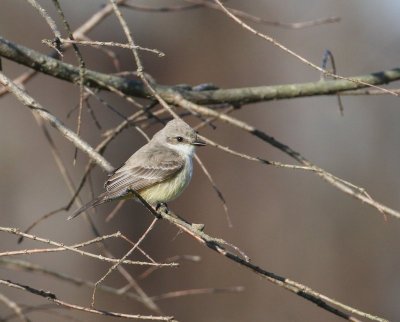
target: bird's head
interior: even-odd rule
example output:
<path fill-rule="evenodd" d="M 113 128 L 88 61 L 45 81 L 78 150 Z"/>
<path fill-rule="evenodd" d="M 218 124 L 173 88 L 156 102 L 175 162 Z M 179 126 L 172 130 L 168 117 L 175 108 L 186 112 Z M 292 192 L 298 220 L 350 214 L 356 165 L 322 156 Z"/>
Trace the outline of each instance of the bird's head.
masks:
<path fill-rule="evenodd" d="M 167 123 L 165 127 L 154 135 L 154 139 L 158 140 L 163 144 L 167 144 L 171 148 L 179 152 L 186 154 L 192 154 L 196 146 L 202 146 L 206 145 L 205 142 L 198 138 L 197 132 L 186 123 L 179 119 L 175 119 Z"/>

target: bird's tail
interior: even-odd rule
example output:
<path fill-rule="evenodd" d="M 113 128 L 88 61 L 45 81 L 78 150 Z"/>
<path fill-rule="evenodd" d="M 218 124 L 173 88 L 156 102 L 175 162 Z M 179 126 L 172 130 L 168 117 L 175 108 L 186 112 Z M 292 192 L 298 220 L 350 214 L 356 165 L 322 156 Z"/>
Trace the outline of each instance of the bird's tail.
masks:
<path fill-rule="evenodd" d="M 95 207 L 108 201 L 109 201 L 109 197 L 108 199 L 106 193 L 103 193 L 96 198 L 86 204 L 80 208 L 76 210 L 75 210 L 73 214 L 66 219 L 69 220 L 70 220 L 76 217 L 87 210 L 88 209 L 92 207 Z"/>

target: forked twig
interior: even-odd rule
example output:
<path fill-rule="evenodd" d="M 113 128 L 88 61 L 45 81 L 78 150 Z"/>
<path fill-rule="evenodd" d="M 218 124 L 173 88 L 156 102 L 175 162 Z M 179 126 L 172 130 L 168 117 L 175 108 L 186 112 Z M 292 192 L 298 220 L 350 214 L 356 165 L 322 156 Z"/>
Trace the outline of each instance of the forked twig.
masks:
<path fill-rule="evenodd" d="M 106 262 L 115 263 L 121 262 L 120 259 L 117 259 L 91 253 L 80 249 L 82 247 L 98 243 L 111 238 L 121 238 L 121 233 L 119 232 L 109 235 L 104 235 L 85 242 L 69 246 L 62 243 L 39 237 L 35 235 L 24 233 L 15 228 L 7 227 L 0 227 L 0 232 L 3 232 L 12 234 L 50 245 L 57 247 L 57 248 L 26 249 L 21 250 L 0 252 L 0 257 L 6 257 L 20 255 L 28 255 L 33 254 L 66 251 L 70 251 L 84 256 Z M 179 265 L 176 263 L 155 263 L 154 261 L 148 262 L 138 261 L 134 261 L 123 259 L 122 263 L 124 264 L 144 266 L 162 266 L 173 267 Z"/>
<path fill-rule="evenodd" d="M 98 284 L 99 285 L 105 280 L 107 276 L 113 272 L 126 258 L 130 256 L 133 252 L 140 244 L 145 238 L 152 229 L 157 221 L 157 218 L 155 218 L 144 233 L 143 234 L 130 250 L 116 263 L 107 271 L 105 275 L 104 275 L 96 282 L 93 290 L 92 297 L 91 307 L 94 307 L 95 301 L 95 295 Z"/>

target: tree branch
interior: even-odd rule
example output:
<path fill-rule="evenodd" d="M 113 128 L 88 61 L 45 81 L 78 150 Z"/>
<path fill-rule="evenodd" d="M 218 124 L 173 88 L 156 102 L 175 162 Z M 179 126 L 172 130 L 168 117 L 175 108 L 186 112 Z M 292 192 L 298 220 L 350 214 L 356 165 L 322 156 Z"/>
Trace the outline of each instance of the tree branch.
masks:
<path fill-rule="evenodd" d="M 178 92 L 187 100 L 192 102 L 213 104 L 226 102 L 235 103 L 247 103 L 277 99 L 316 95 L 334 94 L 338 91 L 365 87 L 366 85 L 343 80 L 321 81 L 313 83 L 222 90 L 199 91 L 177 87 L 173 87 L 152 84 L 152 86 L 163 99 L 170 103 L 176 103 L 176 96 Z M 264 277 L 269 281 L 292 292 L 301 297 L 316 304 L 325 310 L 350 321 L 359 321 L 344 311 L 352 312 L 375 321 L 387 321 L 382 318 L 374 316 L 347 306 L 312 290 L 304 285 L 265 270 L 251 263 L 247 260 L 225 249 L 228 244 L 218 239 L 205 234 L 197 225 L 193 225 L 164 211 L 161 216 L 177 227 L 190 235 L 205 246 L 215 251 L 219 254 Z M 42 72 L 74 83 L 79 83 L 79 68 L 59 61 L 22 46 L 10 42 L 0 37 L 0 55 L 7 58 Z M 112 166 L 100 155 L 83 141 L 73 132 L 65 132 L 66 128 L 56 119 L 51 118 L 49 113 L 40 106 L 30 97 L 1 73 L 0 81 L 10 88 L 17 97 L 28 107 L 32 108 L 59 130 L 70 140 L 96 160 L 99 166 L 107 171 L 111 170 Z M 128 95 L 143 97 L 150 97 L 149 93 L 141 82 L 131 80 L 87 70 L 84 80 L 85 85 L 105 89 L 113 87 Z M 380 84 L 400 79 L 400 69 L 394 69 L 389 71 L 362 76 L 362 81 L 376 84 Z M 3 281 L 5 285 L 12 287 L 18 286 L 13 282 L 11 286 L 8 281 Z M 250 131 L 255 135 L 261 136 L 260 132 Z M 291 151 L 297 158 L 299 157 L 295 152 Z M 286 92 L 286 96 L 281 95 Z"/>
<path fill-rule="evenodd" d="M 67 127 L 59 120 L 53 115 L 44 108 L 24 91 L 16 85 L 0 71 L 0 83 L 9 89 L 24 105 L 28 107 L 41 118 L 50 123 L 50 125 L 57 129 L 66 139 L 70 141 L 78 148 L 84 152 L 96 163 L 102 168 L 108 172 L 110 172 L 114 169 L 110 163 L 103 157 L 94 150 L 89 144 L 84 141 L 75 133 Z"/>
<path fill-rule="evenodd" d="M 238 88 L 207 90 L 202 91 L 194 90 L 190 87 L 157 85 L 153 83 L 153 87 L 166 102 L 170 103 L 174 100 L 170 97 L 171 92 L 179 92 L 185 99 L 198 104 L 219 104 L 223 103 L 238 104 L 244 104 L 275 100 L 287 99 L 312 96 L 331 95 L 345 91 L 359 89 L 368 86 L 346 80 L 325 80 L 315 82 L 268 86 L 261 86 Z M 67 64 L 38 52 L 0 37 L 0 56 L 54 77 L 74 83 L 79 85 L 79 67 Z M 112 87 L 127 95 L 146 98 L 151 96 L 143 83 L 137 80 L 130 80 L 116 76 L 102 73 L 87 69 L 84 80 L 86 86 L 107 90 Z M 373 85 L 386 84 L 400 79 L 400 68 L 392 69 L 359 76 L 350 77 L 354 80 Z"/>
<path fill-rule="evenodd" d="M 205 246 L 241 266 L 250 269 L 252 272 L 265 278 L 270 282 L 283 288 L 317 305 L 323 309 L 332 313 L 346 320 L 356 322 L 360 322 L 358 319 L 334 307 L 334 305 L 344 310 L 369 319 L 374 321 L 387 322 L 387 320 L 356 309 L 346 305 L 317 292 L 306 286 L 291 280 L 290 279 L 265 270 L 262 268 L 248 261 L 229 251 L 222 246 L 219 239 L 212 237 L 205 233 L 196 225 L 188 223 L 181 219 L 169 210 L 162 209 L 157 213 L 169 222 L 188 234 Z"/>
<path fill-rule="evenodd" d="M 7 280 L 0 279 L 0 285 L 2 285 L 21 290 L 26 291 L 35 295 L 45 298 L 50 301 L 60 306 L 65 307 L 71 309 L 92 313 L 105 316 L 116 317 L 130 319 L 152 320 L 165 321 L 176 321 L 170 316 L 157 316 L 149 315 L 127 314 L 107 311 L 84 307 L 73 304 L 57 299 L 56 295 L 50 292 L 42 290 L 37 289 L 32 287 Z"/>

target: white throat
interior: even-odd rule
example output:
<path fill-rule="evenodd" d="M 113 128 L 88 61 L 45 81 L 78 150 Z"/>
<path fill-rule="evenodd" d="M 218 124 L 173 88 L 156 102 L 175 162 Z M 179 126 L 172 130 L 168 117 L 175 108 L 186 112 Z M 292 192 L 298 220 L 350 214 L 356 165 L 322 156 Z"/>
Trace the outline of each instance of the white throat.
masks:
<path fill-rule="evenodd" d="M 179 153 L 181 155 L 185 157 L 192 157 L 194 153 L 196 147 L 190 144 L 173 144 L 167 143 L 168 147 Z"/>

